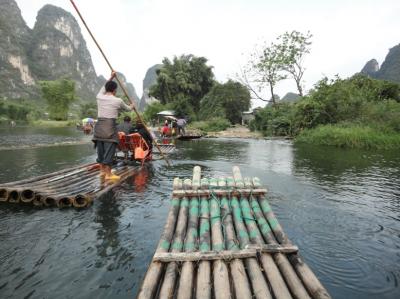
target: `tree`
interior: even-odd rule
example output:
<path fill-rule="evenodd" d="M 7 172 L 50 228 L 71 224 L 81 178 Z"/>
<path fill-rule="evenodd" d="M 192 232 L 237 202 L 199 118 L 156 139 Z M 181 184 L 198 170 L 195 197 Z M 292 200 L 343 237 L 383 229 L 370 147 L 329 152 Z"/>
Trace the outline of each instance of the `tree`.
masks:
<path fill-rule="evenodd" d="M 203 57 L 197 57 L 193 55 L 183 55 L 178 58 L 175 56 L 172 62 L 168 58 L 164 58 L 162 67 L 157 72 L 157 83 L 150 88 L 150 95 L 158 99 L 163 104 L 172 103 L 176 102 L 175 106 L 184 101 L 187 101 L 190 105 L 195 113 L 199 112 L 200 102 L 204 95 L 208 93 L 214 83 L 214 75 L 212 71 L 212 67 L 207 65 L 207 59 Z"/>
<path fill-rule="evenodd" d="M 289 73 L 291 77 L 295 80 L 298 91 L 300 96 L 303 96 L 303 92 L 302 79 L 305 71 L 305 67 L 303 66 L 304 58 L 306 54 L 310 53 L 310 48 L 312 35 L 309 31 L 305 34 L 297 31 L 293 31 L 291 32 L 286 32 L 282 35 L 277 38 L 278 42 L 277 46 L 282 62 L 283 69 Z"/>
<path fill-rule="evenodd" d="M 75 93 L 75 82 L 71 80 L 63 78 L 65 79 L 61 79 L 53 81 L 43 81 L 39 82 L 41 87 L 42 94 L 48 105 L 48 109 L 50 118 L 56 120 L 67 120 L 68 116 L 69 107 L 72 102 L 76 100 Z"/>
<path fill-rule="evenodd" d="M 225 84 L 216 83 L 208 94 L 201 100 L 200 118 L 205 120 L 215 117 L 224 117 L 230 121 L 233 124 L 241 122 L 242 112 L 249 110 L 251 105 L 250 98 L 250 94 L 247 88 L 239 82 L 228 80 Z"/>
<path fill-rule="evenodd" d="M 89 117 L 90 118 L 97 118 L 97 104 L 94 102 L 89 102 L 91 103 L 86 103 L 80 106 L 80 116 L 82 119 L 85 118 Z"/>
<path fill-rule="evenodd" d="M 255 97 L 264 101 L 275 103 L 274 89 L 277 83 L 287 77 L 283 72 L 284 56 L 283 58 L 281 50 L 276 44 L 272 43 L 269 46 L 265 45 L 259 50 L 259 46 L 251 55 L 250 62 L 239 77 L 241 82 L 246 85 Z M 259 94 L 264 87 L 269 86 L 271 96 L 270 100 L 267 100 Z M 251 87 L 255 83 L 256 88 Z"/>

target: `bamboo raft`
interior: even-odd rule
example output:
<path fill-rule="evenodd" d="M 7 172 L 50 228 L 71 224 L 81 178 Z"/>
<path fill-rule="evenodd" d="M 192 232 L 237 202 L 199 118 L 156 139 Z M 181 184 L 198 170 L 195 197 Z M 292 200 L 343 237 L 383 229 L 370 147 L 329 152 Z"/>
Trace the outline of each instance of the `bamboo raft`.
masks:
<path fill-rule="evenodd" d="M 258 178 L 243 178 L 238 167 L 233 167 L 233 177 L 214 179 L 201 178 L 201 169 L 197 165 L 194 169 L 192 179 L 174 179 L 171 206 L 164 229 L 157 248 L 140 288 L 137 298 L 212 298 L 220 299 L 237 298 L 332 298 L 308 266 L 304 262 L 298 252 L 298 248 L 291 243 L 273 213 L 266 197 L 267 190 L 261 187 Z"/>
<path fill-rule="evenodd" d="M 114 172 L 122 178 L 118 181 L 105 181 L 100 175 L 99 165 L 95 163 L 93 164 L 88 164 L 62 170 L 37 177 L 21 180 L 0 185 L 0 202 L 18 203 L 49 207 L 56 206 L 62 208 L 70 207 L 83 208 L 91 205 L 94 200 L 99 198 L 113 188 L 119 185 L 135 173 L 135 169 L 139 166 L 118 166 L 114 168 Z"/>

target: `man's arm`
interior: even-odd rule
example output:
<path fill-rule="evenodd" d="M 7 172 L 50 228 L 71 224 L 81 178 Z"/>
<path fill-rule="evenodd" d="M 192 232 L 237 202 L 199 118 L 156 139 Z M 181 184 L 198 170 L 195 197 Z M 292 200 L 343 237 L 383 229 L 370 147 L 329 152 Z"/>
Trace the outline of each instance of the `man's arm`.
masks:
<path fill-rule="evenodd" d="M 106 93 L 105 86 L 106 85 L 103 85 L 98 94 L 97 97 L 104 95 Z M 117 72 L 113 71 L 111 73 L 110 79 L 106 82 L 111 81 L 116 77 L 116 73 Z"/>

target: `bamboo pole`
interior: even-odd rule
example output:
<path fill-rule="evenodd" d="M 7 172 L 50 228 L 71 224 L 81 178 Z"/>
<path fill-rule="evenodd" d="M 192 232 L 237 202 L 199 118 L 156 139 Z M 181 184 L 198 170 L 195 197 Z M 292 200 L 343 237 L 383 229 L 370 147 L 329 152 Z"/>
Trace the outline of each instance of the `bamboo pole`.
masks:
<path fill-rule="evenodd" d="M 188 212 L 188 199 L 184 199 L 180 201 L 180 209 L 178 217 L 178 220 L 175 232 L 174 239 L 171 252 L 182 252 L 183 244 L 187 226 Z M 161 287 L 159 295 L 160 298 L 172 298 L 174 294 L 177 275 L 178 269 L 178 265 L 176 262 L 172 262 L 167 265 L 163 281 Z"/>
<path fill-rule="evenodd" d="M 20 185 L 34 182 L 52 177 L 56 175 L 62 174 L 81 168 L 85 168 L 85 169 L 92 166 L 97 165 L 97 163 L 89 163 L 91 164 L 87 164 L 73 167 L 64 169 L 59 171 L 39 176 L 11 182 L 7 183 L 1 185 L 1 187 L 12 186 Z"/>
<path fill-rule="evenodd" d="M 142 283 L 141 287 L 137 296 L 138 299 L 149 299 L 154 298 L 161 276 L 163 268 L 163 263 L 157 262 L 152 261 L 149 267 Z M 171 241 L 174 233 L 179 211 L 180 201 L 173 198 L 171 202 L 171 207 L 169 211 L 163 233 L 162 234 L 157 248 L 156 253 L 164 252 L 168 252 L 171 245 Z"/>
<path fill-rule="evenodd" d="M 272 298 L 269 288 L 262 274 L 257 261 L 255 258 L 249 258 L 245 260 L 249 275 L 252 283 L 254 294 L 256 298 Z M 246 245 L 250 244 L 250 239 L 245 226 L 242 219 L 242 214 L 238 198 L 234 196 L 231 200 L 231 203 L 233 211 L 233 215 L 234 225 L 237 233 L 241 248 L 245 248 Z M 233 168 L 233 176 L 236 188 L 243 188 L 244 186 L 243 179 L 241 175 L 239 167 L 235 166 Z"/>
<path fill-rule="evenodd" d="M 97 41 L 89 28 L 80 12 L 75 3 L 73 0 L 69 0 L 75 9 L 85 27 L 95 43 L 102 55 L 109 67 L 111 71 L 114 71 L 114 69 L 111 65 L 105 54 Z M 137 110 L 134 102 L 130 97 L 125 87 L 117 76 L 115 77 L 124 93 L 127 98 L 129 99 L 133 106 L 133 109 L 138 119 L 140 120 L 144 127 L 147 132 L 151 135 L 151 133 L 146 124 L 142 118 Z M 155 144 L 161 155 L 163 157 L 166 162 L 168 166 L 171 166 L 168 160 L 162 151 L 157 142 L 152 142 Z"/>
<path fill-rule="evenodd" d="M 229 277 L 228 268 L 225 262 L 221 259 L 213 262 L 214 295 L 215 299 L 228 299 L 232 298 L 230 287 L 230 282 Z M 210 203 L 211 228 L 212 244 L 212 250 L 219 252 L 225 249 L 224 237 L 222 232 L 221 215 L 220 201 L 216 196 L 212 196 Z M 217 186 L 221 188 L 226 188 L 226 182 L 224 179 L 220 178 L 217 183 Z"/>
<path fill-rule="evenodd" d="M 184 255 L 193 252 L 198 248 L 197 244 L 198 234 L 197 227 L 198 229 L 199 215 L 199 202 L 198 198 L 193 197 L 190 201 L 189 217 L 188 228 L 186 235 L 184 248 L 185 250 Z M 179 287 L 177 293 L 177 298 L 179 299 L 192 298 L 193 287 L 194 279 L 194 263 L 188 261 L 183 263 L 180 276 Z M 194 171 L 193 180 L 193 187 L 196 188 L 200 186 L 201 169 Z"/>
<path fill-rule="evenodd" d="M 234 259 L 229 265 L 233 282 L 234 293 L 236 298 L 251 299 L 252 295 L 250 286 L 242 260 L 238 259 Z M 237 244 L 238 242 L 236 238 L 232 217 L 231 211 L 227 197 L 221 197 L 221 214 L 224 231 L 225 247 L 229 250 L 237 250 L 239 249 Z"/>
<path fill-rule="evenodd" d="M 200 215 L 199 238 L 200 243 L 199 247 L 202 252 L 210 250 L 210 239 L 209 202 L 207 197 L 201 197 L 200 202 Z M 197 275 L 196 298 L 206 299 L 211 297 L 211 269 L 209 261 L 200 261 L 198 268 Z"/>

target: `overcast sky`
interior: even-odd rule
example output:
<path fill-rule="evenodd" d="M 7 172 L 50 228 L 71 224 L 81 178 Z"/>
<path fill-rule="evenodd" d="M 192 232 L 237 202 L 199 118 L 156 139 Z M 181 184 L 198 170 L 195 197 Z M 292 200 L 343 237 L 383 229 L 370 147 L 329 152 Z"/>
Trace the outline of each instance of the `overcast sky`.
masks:
<path fill-rule="evenodd" d="M 206 57 L 213 68 L 218 81 L 223 82 L 230 78 L 234 78 L 240 67 L 246 64 L 249 55 L 256 45 L 264 41 L 271 42 L 279 35 L 287 31 L 297 30 L 303 32 L 310 31 L 313 35 L 311 52 L 305 61 L 306 71 L 304 78 L 307 91 L 324 76 L 331 78 L 337 74 L 344 79 L 359 71 L 369 59 L 375 58 L 382 63 L 390 48 L 400 43 L 400 0 L 338 0 L 332 1 L 304 0 L 300 1 L 278 0 L 153 0 L 74 0 L 86 21 L 115 69 L 125 74 L 134 85 L 140 97 L 142 92 L 142 82 L 147 69 L 153 65 L 161 62 L 164 57 L 171 58 L 175 55 L 190 54 Z M 45 4 L 51 4 L 62 7 L 78 18 L 69 0 L 16 0 L 29 27 L 33 27 L 38 10 Z M 80 25 L 91 53 L 95 68 L 98 74 L 109 75 L 109 69 L 79 20 Z M 282 97 L 289 91 L 296 91 L 295 84 L 287 80 L 278 84 L 276 91 Z M 254 101 L 253 106 L 265 106 L 264 102 Z"/>

